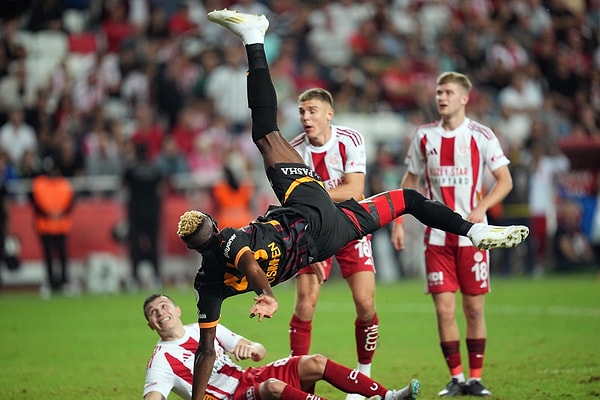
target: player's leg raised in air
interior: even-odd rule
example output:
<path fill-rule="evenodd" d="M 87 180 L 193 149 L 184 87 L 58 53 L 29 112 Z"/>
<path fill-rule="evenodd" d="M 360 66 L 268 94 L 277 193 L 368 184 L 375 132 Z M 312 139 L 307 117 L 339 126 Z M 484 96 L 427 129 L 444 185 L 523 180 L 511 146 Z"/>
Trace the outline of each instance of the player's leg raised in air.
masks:
<path fill-rule="evenodd" d="M 267 169 L 279 163 L 291 163 L 305 165 L 301 157 L 283 136 L 279 130 L 277 122 L 277 96 L 270 75 L 264 48 L 264 37 L 269 25 L 267 18 L 263 15 L 259 16 L 241 13 L 227 9 L 211 11 L 208 15 L 208 19 L 227 28 L 241 39 L 245 46 L 248 58 L 248 103 L 251 110 L 252 122 L 252 138 L 262 155 Z M 526 226 L 515 226 L 501 227 L 479 224 L 469 225 L 469 229 L 459 232 L 454 229 L 448 229 L 451 223 L 440 226 L 440 221 L 434 218 L 421 218 L 409 209 L 408 211 L 427 225 L 469 237 L 475 246 L 481 249 L 490 249 L 500 247 L 513 247 L 521 243 L 528 236 L 529 230 Z M 389 193 L 397 192 L 402 193 L 402 189 L 374 196 L 361 202 L 365 208 L 372 206 L 362 203 L 371 202 L 378 206 L 388 203 L 387 215 L 393 210 L 400 211 L 396 204 L 388 204 L 391 197 L 399 198 L 404 196 L 388 196 Z M 440 204 L 426 203 L 426 213 L 421 213 L 424 217 L 431 216 L 433 209 L 446 207 Z M 399 215 L 393 215 L 384 219 L 379 215 L 372 215 L 379 223 L 379 227 L 383 226 Z M 403 200 L 398 202 L 398 204 L 405 204 Z M 385 201 L 380 197 L 385 196 Z"/>

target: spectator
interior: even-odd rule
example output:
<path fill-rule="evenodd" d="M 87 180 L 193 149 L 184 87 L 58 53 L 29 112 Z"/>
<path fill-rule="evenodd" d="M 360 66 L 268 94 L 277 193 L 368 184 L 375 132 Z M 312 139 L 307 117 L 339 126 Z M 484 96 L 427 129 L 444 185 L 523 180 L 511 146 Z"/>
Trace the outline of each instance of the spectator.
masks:
<path fill-rule="evenodd" d="M 7 187 L 8 177 L 10 173 L 9 170 L 11 167 L 7 156 L 5 152 L 0 152 L 0 269 L 5 263 L 6 258 L 5 247 L 5 242 L 8 231 L 9 222 L 8 203 L 8 192 Z M 2 289 L 3 283 L 1 273 L 0 276 L 0 292 Z"/>
<path fill-rule="evenodd" d="M 527 139 L 527 135 L 530 129 L 533 117 L 540 111 L 543 106 L 543 98 L 544 94 L 542 88 L 539 84 L 528 77 L 525 70 L 521 68 L 517 68 L 511 75 L 509 84 L 498 92 L 498 101 L 502 115 L 506 121 L 506 127 L 503 132 L 503 136 L 508 140 L 511 146 L 516 149 L 521 149 Z"/>
<path fill-rule="evenodd" d="M 129 290 L 137 290 L 142 284 L 139 273 L 139 268 L 142 261 L 146 260 L 150 262 L 153 272 L 152 281 L 148 284 L 153 287 L 161 286 L 160 247 L 159 241 L 160 223 L 162 216 L 162 204 L 165 193 L 164 178 L 156 162 L 152 160 L 144 143 L 136 143 L 135 148 L 135 159 L 132 164 L 126 166 L 122 178 L 122 183 L 127 192 L 127 201 L 126 210 L 127 214 L 128 234 L 127 240 L 131 267 L 131 280 L 129 284 Z"/>
<path fill-rule="evenodd" d="M 31 107 L 35 104 L 38 87 L 37 81 L 29 73 L 27 68 L 25 59 L 19 59 L 9 64 L 9 74 L 0 79 L 0 103 L 8 108 L 17 107 Z"/>
<path fill-rule="evenodd" d="M 247 67 L 244 57 L 245 53 L 244 47 L 237 44 L 231 44 L 223 48 L 225 63 L 215 68 L 207 78 L 206 87 L 206 94 L 212 101 L 214 105 L 214 112 L 223 117 L 231 124 L 233 131 L 238 133 L 242 131 L 250 116 L 245 96 L 246 90 L 246 79 L 245 74 Z"/>
<path fill-rule="evenodd" d="M 75 138 L 67 133 L 58 131 L 56 134 L 55 141 L 55 146 L 52 154 L 55 160 L 56 165 L 60 170 L 63 176 L 71 178 L 81 176 L 83 176 L 85 172 L 85 157 L 83 153 L 83 150 Z"/>
<path fill-rule="evenodd" d="M 581 228 L 582 218 L 582 213 L 580 205 L 576 201 L 565 200 L 560 205 L 558 209 L 557 227 L 553 242 L 554 253 L 556 264 L 556 270 L 560 272 L 572 272 L 579 269 L 593 266 L 596 260 L 594 252 L 590 240 L 586 237 Z"/>
<path fill-rule="evenodd" d="M 529 55 L 525 49 L 510 32 L 500 32 L 496 40 L 490 47 L 487 54 L 487 63 L 492 69 L 489 83 L 493 85 L 497 90 L 501 89 L 510 83 L 511 76 L 514 71 L 520 67 L 524 67 L 529 61 Z"/>
<path fill-rule="evenodd" d="M 122 171 L 122 159 L 118 142 L 115 139 L 110 132 L 105 129 L 106 120 L 99 118 L 94 123 L 92 129 L 84 139 L 84 151 L 85 175 L 89 177 L 100 176 L 110 176 L 117 177 L 121 175 Z"/>
<path fill-rule="evenodd" d="M 249 162 L 244 158 L 242 154 L 235 152 L 231 152 L 227 157 L 223 169 L 223 177 L 213 185 L 211 190 L 212 196 L 215 202 L 215 219 L 220 226 L 230 226 L 236 228 L 240 228 L 248 224 L 255 216 L 252 210 L 252 203 L 254 191 L 254 185 L 250 179 L 248 168 Z"/>
<path fill-rule="evenodd" d="M 199 114 L 198 110 L 191 107 L 186 107 L 180 111 L 177 121 L 170 134 L 174 139 L 180 152 L 186 157 L 190 156 L 193 151 L 195 143 L 198 138 L 202 133 L 202 129 L 206 129 L 206 126 L 199 126 L 196 122 Z"/>
<path fill-rule="evenodd" d="M 24 112 L 23 108 L 19 106 L 15 106 L 9 111 L 9 121 L 0 127 L 0 151 L 4 151 L 9 155 L 11 163 L 15 166 L 19 165 L 24 153 L 28 150 L 37 151 L 38 143 L 36 133 L 31 126 L 24 121 Z"/>
<path fill-rule="evenodd" d="M 40 174 L 41 168 L 41 160 L 36 151 L 32 150 L 28 150 L 23 153 L 20 163 L 13 167 L 17 178 L 24 179 L 31 179 L 35 177 Z M 48 156 L 49 154 L 45 155 Z"/>
<path fill-rule="evenodd" d="M 31 14 L 27 23 L 27 29 L 34 32 L 46 30 L 57 30 L 59 31 L 63 29 L 62 19 L 65 8 L 65 4 L 63 0 L 33 0 L 31 6 Z"/>
<path fill-rule="evenodd" d="M 40 295 L 45 298 L 60 291 L 67 295 L 73 294 L 74 286 L 69 284 L 69 274 L 68 267 L 69 259 L 67 239 L 73 225 L 72 213 L 75 202 L 75 194 L 70 182 L 62 175 L 58 166 L 50 156 L 43 160 L 42 167 L 42 174 L 33 179 L 31 191 L 31 202 L 35 213 L 34 226 L 35 230 L 40 239 L 47 275 L 47 285 L 43 285 L 40 290 Z M 57 257 L 60 270 L 56 271 L 54 265 Z"/>
<path fill-rule="evenodd" d="M 131 137 L 131 142 L 136 145 L 145 145 L 147 154 L 150 160 L 155 160 L 162 148 L 162 144 L 164 139 L 165 133 L 163 128 L 159 122 L 155 113 L 151 106 L 148 104 L 137 104 L 135 115 L 137 125 Z"/>
<path fill-rule="evenodd" d="M 163 176 L 167 182 L 169 191 L 173 193 L 177 189 L 175 180 L 178 174 L 186 174 L 190 172 L 190 169 L 185 156 L 182 152 L 176 140 L 172 135 L 168 135 L 163 142 L 163 147 L 157 159 L 157 164 Z"/>
<path fill-rule="evenodd" d="M 538 138 L 532 145 L 532 158 L 530 167 L 529 200 L 529 210 L 531 217 L 531 236 L 534 243 L 535 255 L 534 276 L 538 276 L 549 269 L 547 247 L 549 232 L 556 224 L 557 212 L 556 195 L 556 180 L 560 174 L 567 172 L 570 166 L 569 160 L 560 150 L 556 141 L 545 142 Z"/>
<path fill-rule="evenodd" d="M 101 26 L 101 30 L 104 35 L 106 42 L 106 48 L 109 53 L 118 53 L 121 49 L 123 43 L 135 33 L 134 25 L 128 21 L 128 6 L 127 1 L 121 0 L 114 0 L 105 3 L 105 14 L 102 20 Z"/>

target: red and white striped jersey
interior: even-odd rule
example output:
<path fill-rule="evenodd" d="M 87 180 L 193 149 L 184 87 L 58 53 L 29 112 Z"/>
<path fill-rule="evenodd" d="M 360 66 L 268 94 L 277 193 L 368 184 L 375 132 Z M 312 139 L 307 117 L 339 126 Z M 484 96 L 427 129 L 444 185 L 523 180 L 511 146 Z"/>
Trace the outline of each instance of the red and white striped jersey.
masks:
<path fill-rule="evenodd" d="M 332 135 L 329 141 L 322 146 L 318 147 L 311 145 L 305 133 L 299 135 L 290 141 L 291 145 L 295 148 L 302 157 L 307 165 L 316 171 L 323 181 L 326 190 L 328 190 L 336 187 L 343 183 L 345 174 L 357 172 L 366 173 L 366 155 L 364 137 L 357 131 L 346 127 L 331 125 Z"/>
<path fill-rule="evenodd" d="M 143 396 L 152 391 L 160 392 L 165 399 L 171 391 L 184 399 L 191 399 L 194 357 L 198 345 L 199 333 L 199 328 L 197 323 L 185 325 L 186 334 L 181 339 L 174 341 L 159 341 L 156 345 L 152 356 L 147 365 L 146 375 Z M 241 337 L 220 324 L 217 327 L 215 343 L 216 358 L 206 391 L 210 395 L 218 399 L 226 399 L 231 397 L 239 384 L 239 380 L 243 372 L 242 368 L 234 363 L 226 353 L 234 350 Z"/>
<path fill-rule="evenodd" d="M 442 202 L 465 218 L 482 198 L 485 172 L 486 167 L 492 171 L 509 163 L 508 159 L 504 154 L 499 142 L 491 129 L 473 120 L 467 118 L 460 126 L 452 131 L 445 131 L 441 125 L 441 121 L 421 126 L 417 130 L 409 148 L 405 161 L 409 172 L 418 175 L 424 174 L 428 198 Z M 448 245 L 445 232 L 440 230 L 428 228 L 429 235 L 425 236 L 428 244 L 437 245 Z M 467 237 L 460 237 L 458 245 L 463 246 L 472 246 L 472 242 Z"/>

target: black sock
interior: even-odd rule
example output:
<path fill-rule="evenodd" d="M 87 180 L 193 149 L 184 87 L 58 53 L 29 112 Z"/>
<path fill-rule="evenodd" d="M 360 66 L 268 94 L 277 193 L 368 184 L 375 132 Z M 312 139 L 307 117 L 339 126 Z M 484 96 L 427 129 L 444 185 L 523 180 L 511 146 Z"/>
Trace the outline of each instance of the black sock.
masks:
<path fill-rule="evenodd" d="M 277 123 L 277 99 L 275 90 L 270 76 L 263 43 L 246 45 L 249 67 L 247 78 L 247 89 L 248 105 L 251 110 L 252 122 L 252 137 L 255 142 L 269 133 L 275 131 L 279 131 Z"/>
<path fill-rule="evenodd" d="M 453 211 L 442 203 L 434 200 L 428 199 L 418 192 L 410 189 L 404 189 L 404 196 L 406 208 L 410 213 L 421 222 L 428 226 L 439 229 L 462 236 L 467 236 L 467 233 L 474 224 L 465 220 L 457 213 Z"/>

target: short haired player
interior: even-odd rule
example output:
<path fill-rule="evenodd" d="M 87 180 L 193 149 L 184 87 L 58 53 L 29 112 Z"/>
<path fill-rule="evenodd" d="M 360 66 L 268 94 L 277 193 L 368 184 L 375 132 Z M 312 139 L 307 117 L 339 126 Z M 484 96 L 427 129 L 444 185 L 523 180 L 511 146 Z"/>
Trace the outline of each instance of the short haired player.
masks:
<path fill-rule="evenodd" d="M 266 400 L 311 398 L 317 400 L 322 397 L 307 394 L 306 390 L 320 380 L 324 380 L 341 391 L 361 393 L 366 396 L 378 396 L 385 400 L 415 399 L 421 389 L 418 379 L 412 379 L 409 385 L 399 390 L 390 390 L 366 376 L 339 364 L 321 355 L 309 355 L 284 358 L 259 367 L 250 367 L 245 370 L 231 359 L 230 354 L 237 360 L 251 359 L 256 362 L 265 358 L 266 350 L 262 344 L 251 341 L 231 331 L 218 323 L 214 342 L 215 356 L 215 366 L 211 372 L 203 400 L 246 400 L 257 399 Z M 162 294 L 153 294 L 145 299 L 143 306 L 144 314 L 150 328 L 158 334 L 160 338 L 147 365 L 143 395 L 145 400 L 165 400 L 172 392 L 186 400 L 192 399 L 194 357 L 199 341 L 199 327 L 197 323 L 184 325 L 181 320 L 181 310 L 169 296 Z"/>
<path fill-rule="evenodd" d="M 364 136 L 357 130 L 331 123 L 335 115 L 333 95 L 324 88 L 310 88 L 298 95 L 298 106 L 300 123 L 304 131 L 289 142 L 302 157 L 305 163 L 321 176 L 325 188 L 333 200 L 338 202 L 351 198 L 363 200 L 366 174 L 366 149 Z M 350 289 L 355 308 L 356 317 L 353 325 L 359 371 L 370 376 L 372 362 L 375 352 L 379 335 L 379 321 L 375 306 L 375 265 L 372 253 L 371 235 L 367 235 L 359 239 L 351 241 L 336 252 L 335 257 L 342 275 Z M 295 276 L 296 292 L 294 309 L 289 328 L 291 355 L 309 354 L 312 332 L 312 322 L 316 309 L 321 285 L 311 266 L 305 266 Z M 333 262 L 333 258 L 322 261 L 326 280 L 329 276 Z M 360 400 L 361 396 L 350 394 L 346 400 Z"/>

